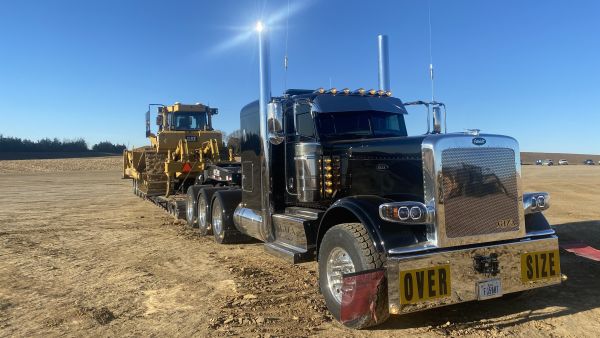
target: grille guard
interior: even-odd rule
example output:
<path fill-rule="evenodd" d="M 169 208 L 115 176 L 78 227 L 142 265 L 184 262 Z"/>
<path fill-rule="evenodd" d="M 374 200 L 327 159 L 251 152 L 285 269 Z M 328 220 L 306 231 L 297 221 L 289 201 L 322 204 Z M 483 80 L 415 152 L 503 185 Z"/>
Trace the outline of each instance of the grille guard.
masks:
<path fill-rule="evenodd" d="M 431 135 L 424 139 L 422 145 L 424 200 L 426 207 L 435 209 L 435 221 L 433 226 L 429 226 L 427 232 L 428 243 L 439 248 L 459 246 L 488 242 L 492 242 L 522 238 L 526 236 L 524 212 L 521 202 L 523 197 L 521 182 L 520 154 L 517 140 L 507 136 L 484 134 L 479 135 L 480 138 L 485 138 L 486 142 L 482 145 L 476 145 L 473 141 L 474 136 L 460 133 L 454 134 Z M 517 208 L 516 213 L 518 219 L 514 221 L 516 226 L 507 231 L 450 237 L 446 225 L 446 215 L 442 189 L 444 176 L 442 165 L 442 153 L 448 149 L 488 149 L 511 149 L 514 153 L 514 160 L 516 192 L 515 200 Z"/>

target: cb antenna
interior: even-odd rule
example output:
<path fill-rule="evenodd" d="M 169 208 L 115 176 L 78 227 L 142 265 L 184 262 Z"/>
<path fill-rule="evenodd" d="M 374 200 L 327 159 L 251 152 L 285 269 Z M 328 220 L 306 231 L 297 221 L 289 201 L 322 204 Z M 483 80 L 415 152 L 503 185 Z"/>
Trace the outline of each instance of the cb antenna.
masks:
<path fill-rule="evenodd" d="M 284 64 L 284 91 L 288 90 L 287 85 L 287 80 L 288 60 L 288 48 L 289 28 L 290 4 L 290 0 L 288 0 L 287 6 L 286 27 L 285 47 Z"/>
<path fill-rule="evenodd" d="M 431 98 L 432 102 L 435 102 L 434 93 L 434 71 L 432 53 L 432 34 L 431 13 L 431 1 L 428 1 L 428 28 L 429 50 L 429 55 L 430 61 L 429 68 L 429 72 L 431 84 Z"/>

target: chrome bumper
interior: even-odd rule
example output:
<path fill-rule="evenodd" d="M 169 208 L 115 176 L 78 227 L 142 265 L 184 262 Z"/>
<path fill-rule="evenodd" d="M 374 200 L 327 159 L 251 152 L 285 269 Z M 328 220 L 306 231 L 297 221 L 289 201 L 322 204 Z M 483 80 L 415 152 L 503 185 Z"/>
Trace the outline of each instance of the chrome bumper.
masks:
<path fill-rule="evenodd" d="M 478 299 L 477 283 L 494 278 L 500 279 L 501 283 L 502 293 L 505 294 L 557 284 L 561 283 L 561 273 L 557 270 L 554 276 L 532 282 L 523 282 L 521 275 L 521 255 L 526 253 L 558 250 L 558 239 L 555 235 L 549 238 L 524 240 L 524 241 L 440 252 L 388 258 L 387 263 L 387 272 L 389 309 L 391 314 L 400 314 L 424 310 Z M 403 283 L 400 279 L 401 272 L 426 269 L 436 267 L 448 267 L 450 278 L 449 290 L 445 296 L 418 302 L 406 302 L 406 296 L 401 297 L 400 292 L 405 292 Z M 476 271 L 474 267 L 475 256 L 489 256 L 496 253 L 499 265 L 499 272 L 494 276 Z"/>

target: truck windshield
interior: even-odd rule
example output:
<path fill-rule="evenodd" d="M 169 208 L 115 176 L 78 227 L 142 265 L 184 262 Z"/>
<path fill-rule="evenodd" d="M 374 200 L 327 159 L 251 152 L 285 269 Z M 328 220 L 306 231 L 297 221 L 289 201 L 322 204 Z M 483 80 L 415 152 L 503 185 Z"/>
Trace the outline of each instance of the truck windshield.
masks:
<path fill-rule="evenodd" d="M 200 130 L 204 129 L 207 124 L 206 113 L 196 112 L 176 112 L 178 113 L 170 114 L 171 119 L 170 124 L 172 129 L 177 130 Z"/>
<path fill-rule="evenodd" d="M 317 127 L 321 138 L 327 140 L 355 138 L 371 138 L 401 136 L 407 136 L 406 128 L 402 114 L 376 111 L 355 111 L 351 112 L 317 113 Z"/>

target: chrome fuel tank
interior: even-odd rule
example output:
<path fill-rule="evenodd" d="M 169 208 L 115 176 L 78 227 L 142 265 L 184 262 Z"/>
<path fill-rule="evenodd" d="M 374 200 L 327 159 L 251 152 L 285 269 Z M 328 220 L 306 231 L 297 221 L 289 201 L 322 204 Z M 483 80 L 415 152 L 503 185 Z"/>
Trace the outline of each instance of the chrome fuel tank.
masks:
<path fill-rule="evenodd" d="M 294 159 L 295 165 L 297 196 L 299 202 L 313 202 L 319 200 L 320 196 L 320 176 L 321 166 L 320 161 L 322 153 L 322 149 L 320 143 L 310 142 L 312 143 L 299 143 L 295 145 L 295 154 Z"/>

